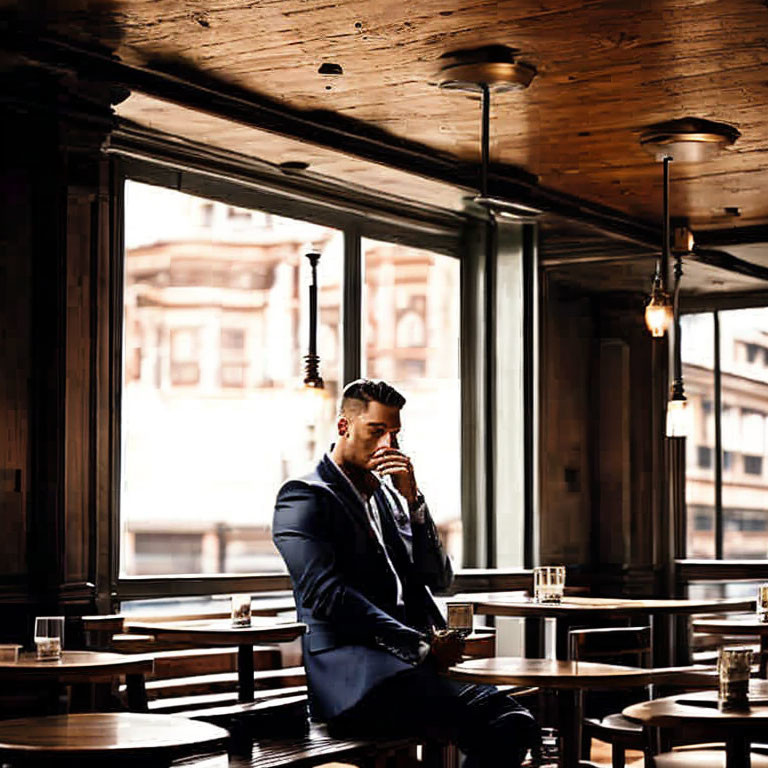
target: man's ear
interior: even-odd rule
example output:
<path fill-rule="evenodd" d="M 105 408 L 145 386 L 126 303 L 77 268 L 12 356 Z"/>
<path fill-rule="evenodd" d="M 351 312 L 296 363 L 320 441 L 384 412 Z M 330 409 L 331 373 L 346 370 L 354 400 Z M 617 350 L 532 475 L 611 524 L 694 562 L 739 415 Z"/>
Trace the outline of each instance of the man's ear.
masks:
<path fill-rule="evenodd" d="M 341 416 L 337 423 L 337 429 L 339 436 L 345 436 L 349 429 L 349 419 L 345 416 Z"/>

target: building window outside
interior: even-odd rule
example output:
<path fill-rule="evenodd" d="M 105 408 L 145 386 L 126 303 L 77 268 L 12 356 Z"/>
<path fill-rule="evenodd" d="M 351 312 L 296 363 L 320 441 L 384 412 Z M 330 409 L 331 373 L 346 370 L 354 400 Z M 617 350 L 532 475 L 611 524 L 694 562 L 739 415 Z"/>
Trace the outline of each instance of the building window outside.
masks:
<path fill-rule="evenodd" d="M 686 485 L 688 524 L 687 556 L 691 558 L 714 558 L 718 555 L 726 559 L 768 558 L 768 481 L 763 472 L 768 446 L 768 356 L 768 308 L 720 311 L 716 314 L 720 330 L 720 371 L 722 407 L 719 413 L 714 410 L 714 313 L 689 314 L 682 318 L 683 373 L 694 416 L 693 433 L 689 439 Z M 719 421 L 722 443 L 721 465 L 722 469 L 722 509 L 718 511 L 715 502 L 715 421 Z M 722 540 L 716 541 L 718 514 L 721 520 Z M 712 525 L 704 525 L 704 517 L 712 520 Z"/>
<path fill-rule="evenodd" d="M 343 277 L 343 232 L 307 222 L 253 213 L 171 190 L 127 181 L 125 202 L 124 349 L 139 350 L 144 364 L 125 366 L 121 407 L 120 576 L 283 571 L 284 565 L 271 540 L 271 522 L 276 492 L 287 477 L 306 474 L 327 445 L 334 422 L 333 402 L 339 389 L 340 351 L 326 346 L 339 344 Z M 306 352 L 309 270 L 304 253 L 315 249 L 323 254 L 318 272 L 322 321 L 337 331 L 323 336 L 320 350 L 328 397 L 316 413 L 303 407 L 302 358 Z"/>
<path fill-rule="evenodd" d="M 698 465 L 700 468 L 709 469 L 712 467 L 712 458 L 713 449 L 708 446 L 697 446 Z"/>
<path fill-rule="evenodd" d="M 457 259 L 414 248 L 364 239 L 362 245 L 364 264 L 362 351 L 363 376 L 387 379 L 407 397 L 402 416 L 401 448 L 413 459 L 416 475 L 447 548 L 455 563 L 462 562 L 462 539 L 460 478 L 461 474 L 459 344 L 460 265 Z"/>
<path fill-rule="evenodd" d="M 330 445 L 336 421 L 335 407 L 341 384 L 343 330 L 344 234 L 339 230 L 194 197 L 169 189 L 126 181 L 123 348 L 132 353 L 124 365 L 121 411 L 120 576 L 283 571 L 285 567 L 270 538 L 275 495 L 286 478 L 306 474 Z M 459 261 L 446 255 L 380 242 L 364 241 L 366 272 L 362 313 L 363 374 L 387 378 L 407 396 L 402 446 L 414 459 L 420 482 L 456 565 L 461 566 L 458 328 L 459 324 Z M 307 346 L 309 265 L 303 254 L 319 250 L 318 343 L 327 396 L 318 403 L 301 384 Z M 398 328 L 398 321 L 410 313 L 410 319 Z"/>

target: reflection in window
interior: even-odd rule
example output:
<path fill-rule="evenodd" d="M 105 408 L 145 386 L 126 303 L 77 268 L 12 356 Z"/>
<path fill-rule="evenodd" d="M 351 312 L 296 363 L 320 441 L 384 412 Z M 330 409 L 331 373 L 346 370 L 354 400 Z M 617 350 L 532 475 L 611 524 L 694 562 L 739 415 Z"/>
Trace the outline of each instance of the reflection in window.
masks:
<path fill-rule="evenodd" d="M 272 545 L 270 528 L 276 491 L 287 477 L 305 473 L 326 449 L 334 420 L 334 402 L 339 383 L 343 242 L 342 232 L 301 221 L 286 219 L 129 181 L 125 199 L 124 347 L 125 353 L 121 421 L 121 575 L 280 571 L 284 563 Z M 314 399 L 306 402 L 301 363 L 307 346 L 309 268 L 304 253 L 319 250 L 319 310 L 324 330 L 319 345 L 328 397 L 316 412 Z"/>
<path fill-rule="evenodd" d="M 365 274 L 363 298 L 363 376 L 386 379 L 408 399 L 402 414 L 402 449 L 413 458 L 417 477 L 454 564 L 461 564 L 459 329 L 459 261 L 451 257 L 399 245 L 363 239 Z"/>

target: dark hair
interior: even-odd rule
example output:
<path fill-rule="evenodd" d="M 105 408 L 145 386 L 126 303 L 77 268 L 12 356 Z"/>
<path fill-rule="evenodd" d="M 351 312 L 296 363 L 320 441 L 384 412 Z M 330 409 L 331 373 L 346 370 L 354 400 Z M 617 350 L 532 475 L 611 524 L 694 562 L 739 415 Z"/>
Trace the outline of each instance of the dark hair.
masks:
<path fill-rule="evenodd" d="M 400 409 L 404 406 L 406 401 L 405 397 L 389 384 L 382 380 L 358 379 L 346 385 L 342 393 L 340 407 L 340 411 L 344 412 L 348 400 L 356 400 L 366 404 L 373 401 L 388 406 L 393 406 Z"/>

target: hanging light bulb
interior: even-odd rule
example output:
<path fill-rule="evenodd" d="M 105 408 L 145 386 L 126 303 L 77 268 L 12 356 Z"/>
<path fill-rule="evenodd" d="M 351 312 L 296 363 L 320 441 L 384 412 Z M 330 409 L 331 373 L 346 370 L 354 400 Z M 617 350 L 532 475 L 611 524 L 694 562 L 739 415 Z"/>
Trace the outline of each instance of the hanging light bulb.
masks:
<path fill-rule="evenodd" d="M 668 437 L 686 437 L 690 435 L 692 427 L 692 410 L 685 396 L 681 395 L 677 396 L 673 394 L 667 404 L 666 433 Z"/>
<path fill-rule="evenodd" d="M 673 312 L 669 297 L 661 288 L 661 278 L 658 268 L 653 281 L 652 291 L 645 309 L 645 319 L 646 325 L 653 337 L 658 338 L 663 337 L 670 327 L 673 319 Z"/>

